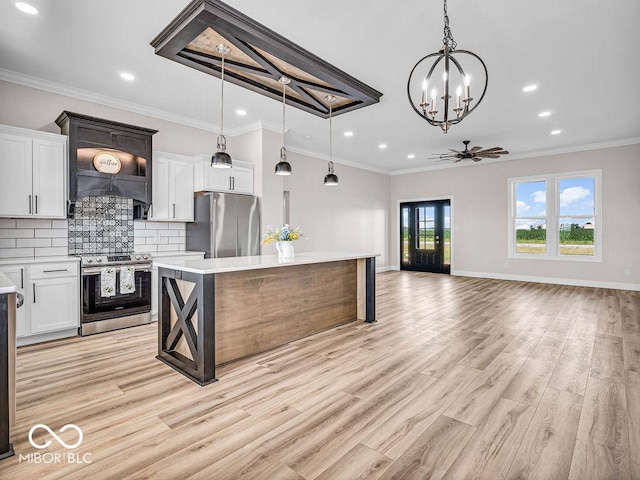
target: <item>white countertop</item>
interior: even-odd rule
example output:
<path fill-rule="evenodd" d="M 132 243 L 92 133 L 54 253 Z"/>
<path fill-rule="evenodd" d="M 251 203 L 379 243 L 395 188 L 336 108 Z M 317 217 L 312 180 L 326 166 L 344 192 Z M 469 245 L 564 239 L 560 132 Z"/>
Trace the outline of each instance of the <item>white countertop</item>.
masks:
<path fill-rule="evenodd" d="M 163 263 L 161 259 L 154 259 L 155 266 L 199 274 L 210 274 L 259 269 L 320 263 L 376 257 L 381 255 L 374 253 L 334 252 L 311 252 L 307 253 L 297 253 L 293 259 L 280 259 L 275 255 L 265 255 L 208 259 L 190 260 L 188 259 Z"/>
<path fill-rule="evenodd" d="M 35 257 L 27 257 L 5 258 L 0 258 L 0 265 L 17 265 L 22 264 L 45 263 L 51 263 L 64 262 L 75 261 L 80 262 L 80 256 L 71 256 L 61 255 L 59 256 Z"/>
<path fill-rule="evenodd" d="M 0 295 L 5 294 L 12 293 L 17 291 L 17 289 L 16 285 L 11 282 L 1 271 L 0 274 Z"/>
<path fill-rule="evenodd" d="M 159 258 L 176 257 L 202 256 L 205 252 L 188 251 L 184 250 L 174 251 L 152 252 L 151 254 L 154 261 Z"/>

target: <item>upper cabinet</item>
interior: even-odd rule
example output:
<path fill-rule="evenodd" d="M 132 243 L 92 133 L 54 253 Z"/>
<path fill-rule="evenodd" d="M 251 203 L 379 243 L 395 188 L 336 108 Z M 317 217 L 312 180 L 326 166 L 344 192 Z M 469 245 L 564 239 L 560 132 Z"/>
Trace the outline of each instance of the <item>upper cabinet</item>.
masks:
<path fill-rule="evenodd" d="M 253 195 L 254 191 L 254 166 L 250 163 L 233 160 L 233 168 L 227 169 L 214 168 L 210 166 L 210 157 L 206 155 L 199 155 L 195 164 L 194 179 L 194 191 L 214 191 Z"/>
<path fill-rule="evenodd" d="M 153 152 L 153 163 L 154 167 L 152 179 L 153 185 L 153 200 L 148 219 L 156 221 L 183 221 L 190 222 L 194 220 L 193 188 L 194 176 L 193 160 L 188 157 L 159 152 Z"/>
<path fill-rule="evenodd" d="M 49 133 L 4 126 L 0 126 L 0 217 L 65 218 L 67 147 L 67 137 Z"/>

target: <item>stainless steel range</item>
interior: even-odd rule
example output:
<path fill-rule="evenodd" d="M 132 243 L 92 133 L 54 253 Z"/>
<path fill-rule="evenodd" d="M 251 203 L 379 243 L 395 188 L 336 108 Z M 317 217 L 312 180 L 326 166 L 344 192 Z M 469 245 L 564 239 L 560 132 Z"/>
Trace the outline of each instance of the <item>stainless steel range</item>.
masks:
<path fill-rule="evenodd" d="M 81 286 L 82 308 L 80 335 L 88 335 L 142 324 L 151 323 L 151 292 L 152 258 L 150 253 L 125 253 L 109 255 L 82 255 L 81 260 Z"/>

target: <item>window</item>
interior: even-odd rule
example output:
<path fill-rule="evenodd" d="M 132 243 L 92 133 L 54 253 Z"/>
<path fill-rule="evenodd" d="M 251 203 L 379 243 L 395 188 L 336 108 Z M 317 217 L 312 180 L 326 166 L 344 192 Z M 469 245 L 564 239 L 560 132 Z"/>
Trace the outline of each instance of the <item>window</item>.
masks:
<path fill-rule="evenodd" d="M 601 170 L 510 179 L 509 234 L 509 256 L 513 258 L 530 258 L 574 260 L 601 261 L 601 245 L 602 231 L 600 183 L 601 185 Z"/>

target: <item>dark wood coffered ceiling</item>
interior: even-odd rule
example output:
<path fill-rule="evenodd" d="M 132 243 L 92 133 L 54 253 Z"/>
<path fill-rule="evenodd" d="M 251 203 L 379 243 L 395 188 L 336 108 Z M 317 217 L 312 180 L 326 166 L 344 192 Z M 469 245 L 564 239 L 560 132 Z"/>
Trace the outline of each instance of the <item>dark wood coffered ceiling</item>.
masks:
<path fill-rule="evenodd" d="M 221 57 L 215 47 L 221 43 L 230 47 L 231 51 L 225 58 L 225 80 L 278 100 L 282 99 L 282 86 L 277 80 L 285 74 L 292 81 L 286 88 L 288 104 L 324 118 L 329 116 L 329 108 L 324 96 L 330 95 L 337 97 L 332 106 L 334 114 L 344 113 L 379 102 L 381 93 L 220 1 L 216 0 L 193 0 L 151 43 L 157 54 L 217 77 L 221 77 Z"/>

